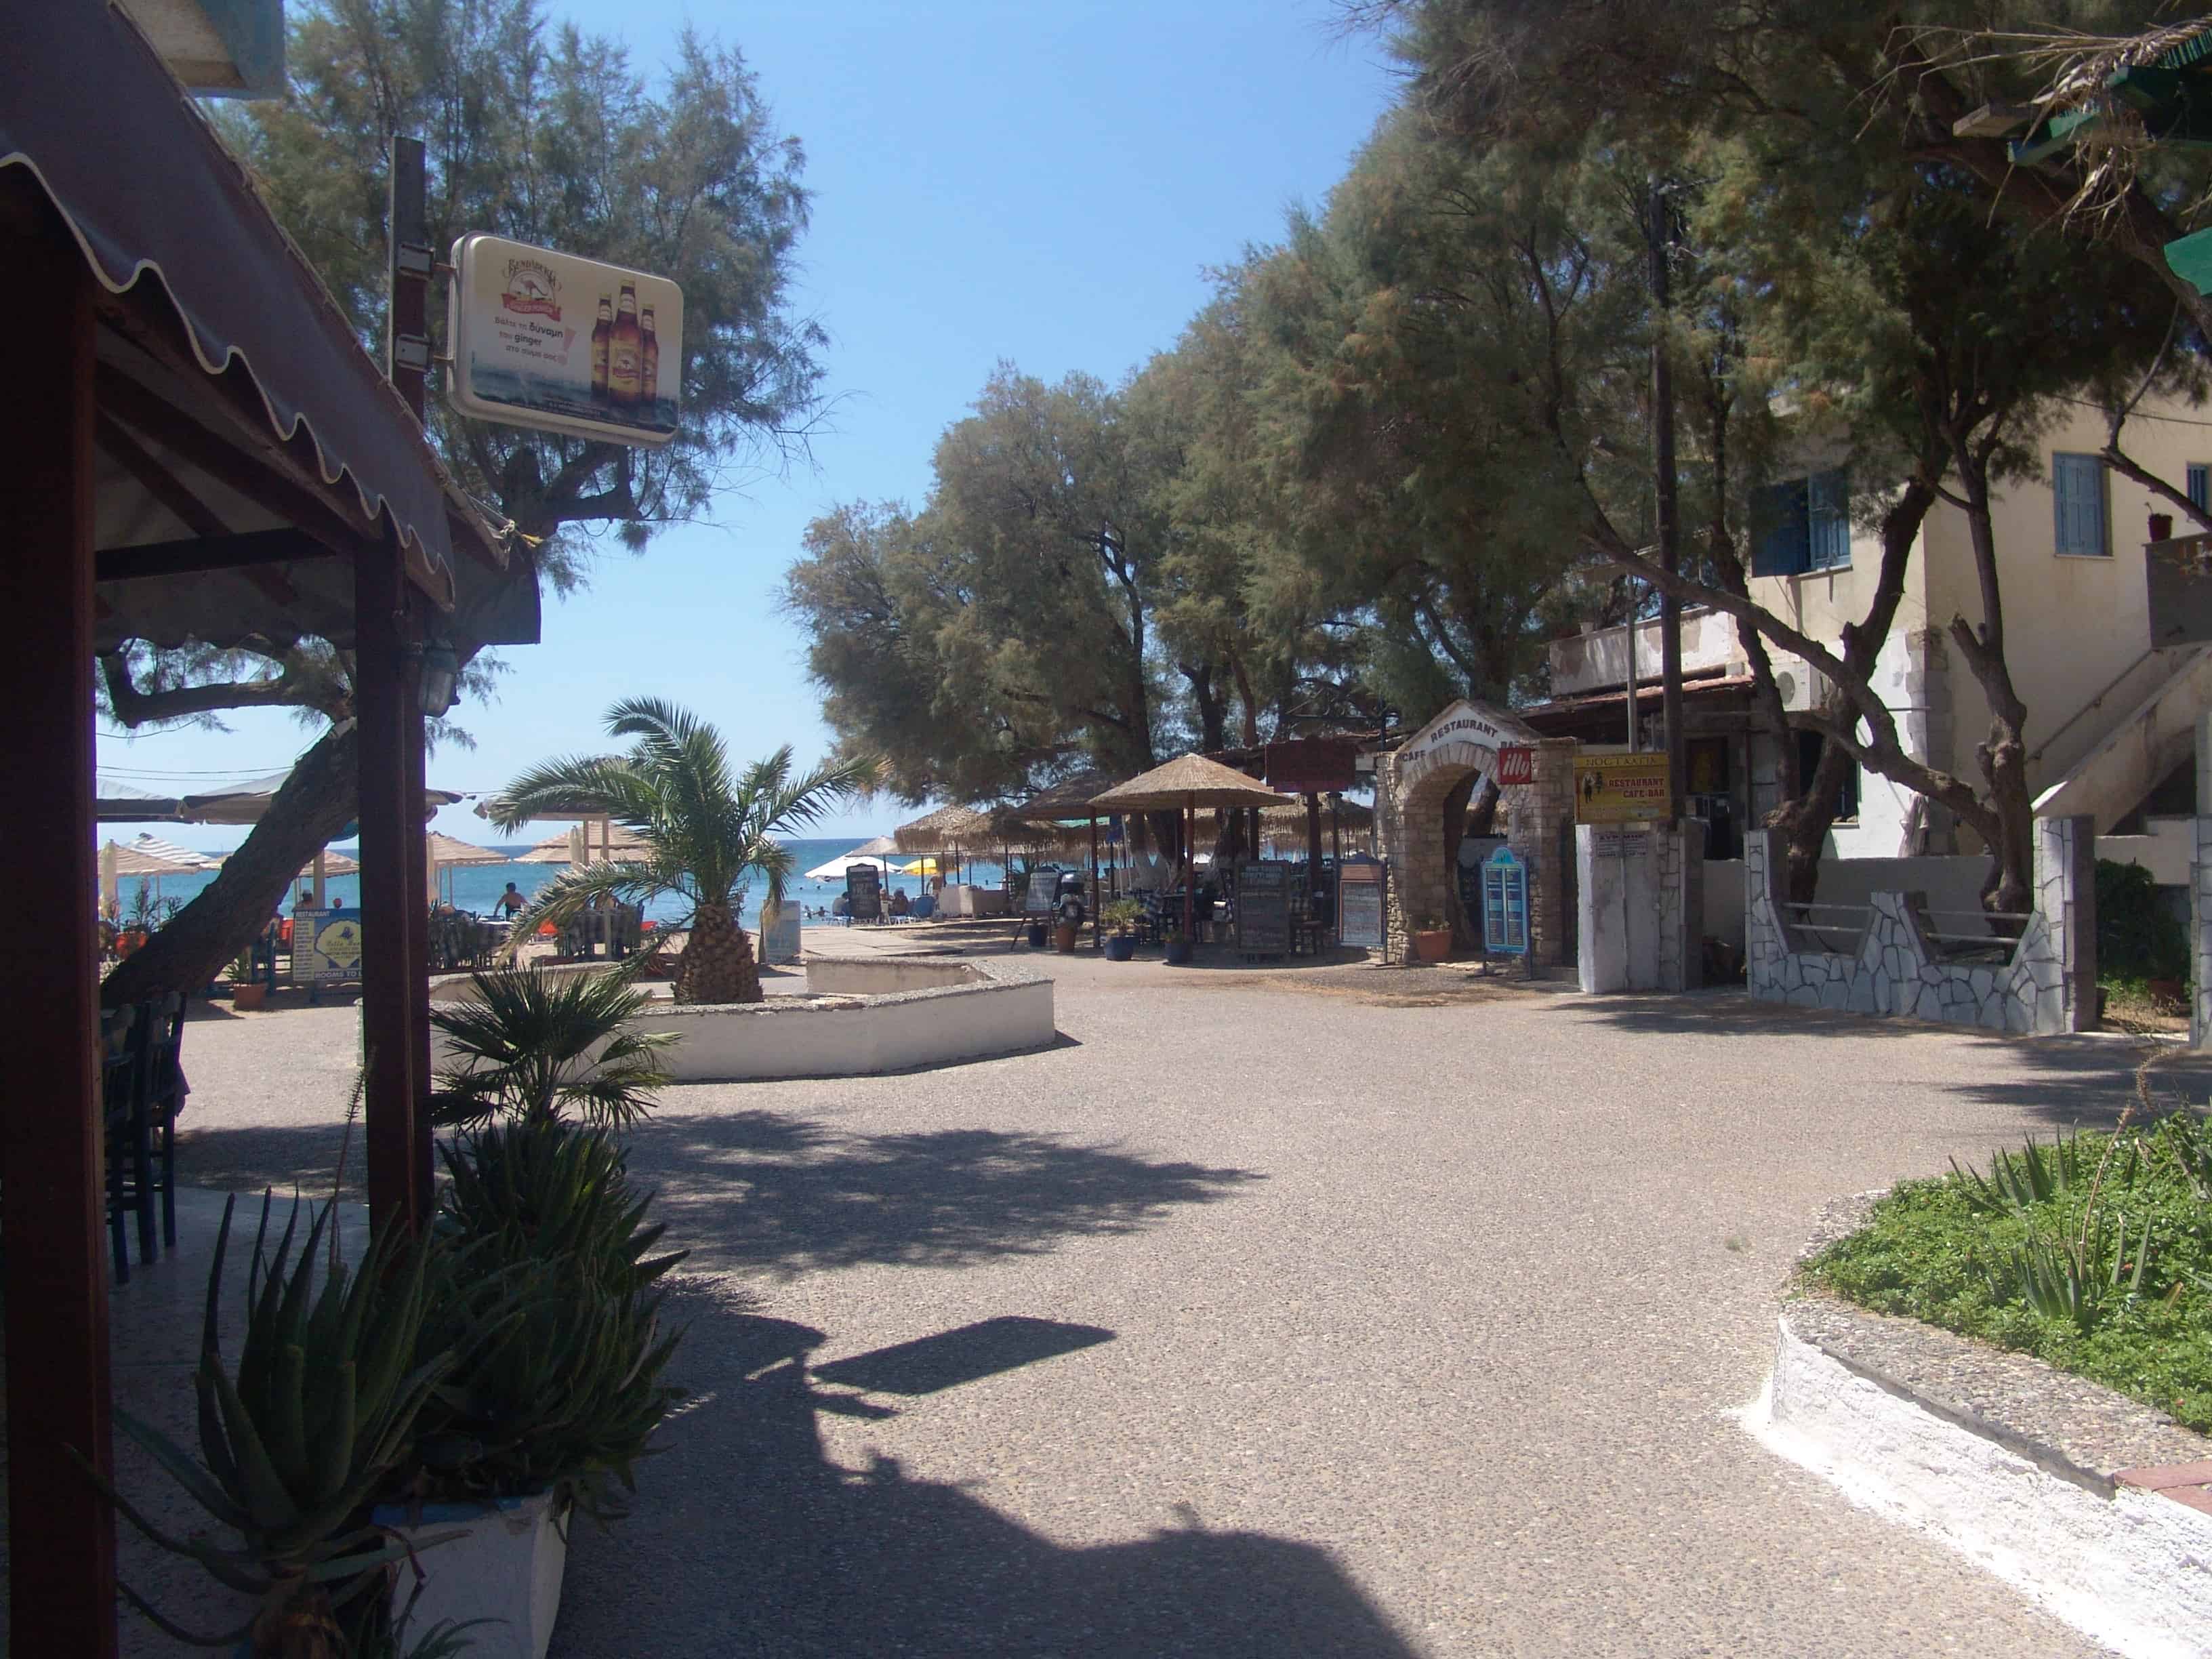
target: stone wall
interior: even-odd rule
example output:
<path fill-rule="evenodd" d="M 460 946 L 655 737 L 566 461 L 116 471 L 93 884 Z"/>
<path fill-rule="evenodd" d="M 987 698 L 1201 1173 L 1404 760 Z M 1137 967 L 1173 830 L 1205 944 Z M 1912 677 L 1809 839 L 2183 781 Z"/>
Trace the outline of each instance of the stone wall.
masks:
<path fill-rule="evenodd" d="M 1449 915 L 1449 892 L 1456 878 L 1455 849 L 1444 847 L 1441 806 L 1453 787 L 1470 775 L 1486 775 L 1495 764 L 1497 747 L 1473 729 L 1466 738 L 1423 740 L 1432 731 L 1475 721 L 1452 718 L 1468 705 L 1456 704 L 1395 752 L 1378 757 L 1376 772 L 1378 841 L 1390 868 L 1386 926 L 1389 957 L 1401 962 L 1410 957 L 1410 935 L 1425 919 Z M 1559 967 L 1573 961 L 1573 756 L 1577 746 L 1573 739 L 1542 739 L 1524 732 L 1535 754 L 1534 782 L 1501 790 L 1509 844 L 1530 868 L 1530 961 L 1536 965 Z M 1493 711 L 1476 716 L 1482 723 L 1510 721 Z"/>
<path fill-rule="evenodd" d="M 1702 981 L 1704 823 L 1689 818 L 1678 828 L 1658 823 L 1612 827 L 1581 825 L 1577 835 L 1577 970 L 1581 988 L 1588 992 L 1675 992 L 1697 988 Z"/>
<path fill-rule="evenodd" d="M 1798 1006 L 1892 1016 L 1903 1015 L 2014 1034 L 2054 1034 L 2093 1029 L 2096 1020 L 2094 819 L 2081 817 L 2037 820 L 2035 854 L 2037 908 L 2008 957 L 2002 963 L 1949 962 L 1923 922 L 1924 896 L 1878 891 L 1869 896 L 1869 916 L 1855 954 L 1808 949 L 1782 900 L 1783 858 L 1764 830 L 1746 836 L 1747 983 L 1753 996 Z"/>

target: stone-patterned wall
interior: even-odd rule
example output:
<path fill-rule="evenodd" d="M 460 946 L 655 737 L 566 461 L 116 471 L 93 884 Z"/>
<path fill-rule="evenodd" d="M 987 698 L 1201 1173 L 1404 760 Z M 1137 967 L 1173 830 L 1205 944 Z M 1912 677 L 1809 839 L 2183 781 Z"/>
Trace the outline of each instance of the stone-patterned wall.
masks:
<path fill-rule="evenodd" d="M 1650 830 L 1657 915 L 1655 943 L 1658 982 L 1662 990 L 1697 989 L 1702 983 L 1702 896 L 1705 825 L 1698 819 L 1684 819 L 1678 828 L 1656 823 Z"/>
<path fill-rule="evenodd" d="M 1855 955 L 1805 949 L 1781 901 L 1781 858 L 1764 830 L 1746 836 L 1747 979 L 1753 996 L 1796 1006 L 1881 1015 L 1905 1015 L 2016 1034 L 2054 1034 L 2090 1029 L 2095 1022 L 2094 819 L 2083 817 L 2038 819 L 2035 873 L 2039 906 L 2006 963 L 1952 963 L 1927 937 L 1921 919 L 1921 894 L 1870 894 L 1869 923 Z"/>

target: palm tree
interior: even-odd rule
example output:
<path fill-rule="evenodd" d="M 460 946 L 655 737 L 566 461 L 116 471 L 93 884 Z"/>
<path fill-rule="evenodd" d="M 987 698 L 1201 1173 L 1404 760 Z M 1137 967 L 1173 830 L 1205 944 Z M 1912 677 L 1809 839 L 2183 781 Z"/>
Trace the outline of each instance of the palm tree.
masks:
<path fill-rule="evenodd" d="M 750 942 L 736 921 L 743 881 L 750 872 L 763 878 L 768 902 L 779 906 L 795 860 L 777 836 L 805 830 L 836 807 L 872 789 L 880 777 L 880 763 L 866 757 L 832 761 L 794 779 L 790 745 L 733 775 L 722 738 L 711 725 L 659 698 L 631 698 L 615 703 L 605 718 L 611 736 L 635 740 L 626 756 L 556 758 L 525 771 L 487 808 L 493 823 L 510 830 L 533 817 L 604 814 L 635 833 L 646 845 L 644 857 L 571 869 L 542 890 L 515 924 L 514 938 L 526 939 L 542 922 L 564 923 L 600 895 L 641 904 L 662 893 L 678 894 L 692 906 L 674 985 L 678 1002 L 754 1003 L 764 995 Z"/>
<path fill-rule="evenodd" d="M 650 1112 L 655 1091 L 672 1079 L 661 1065 L 662 1052 L 678 1041 L 676 1033 L 628 1030 L 631 1022 L 648 1013 L 653 999 L 622 977 L 599 975 L 559 979 L 533 970 L 521 973 L 477 973 L 472 976 L 476 1000 L 434 1006 L 429 1017 L 460 1062 L 444 1072 L 433 1102 L 433 1119 L 440 1127 L 476 1128 L 504 1115 L 525 1121 L 557 1120 L 572 1110 L 595 1127 L 628 1127 Z"/>

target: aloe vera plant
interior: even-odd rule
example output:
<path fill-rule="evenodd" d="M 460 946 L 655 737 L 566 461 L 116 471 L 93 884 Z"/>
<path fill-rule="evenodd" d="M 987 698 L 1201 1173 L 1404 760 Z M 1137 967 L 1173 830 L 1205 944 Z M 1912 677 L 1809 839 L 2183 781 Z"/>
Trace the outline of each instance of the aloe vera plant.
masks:
<path fill-rule="evenodd" d="M 2088 1159 L 2078 1132 L 2057 1137 L 2046 1147 L 2028 1138 L 2018 1155 L 2000 1150 L 1993 1157 L 1990 1176 L 1985 1177 L 1950 1160 L 1969 1206 L 1984 1213 L 2003 1214 L 2051 1200 L 2087 1185 L 2096 1168 Z M 2136 1153 L 2130 1141 L 2120 1185 L 2130 1184 L 2134 1178 Z"/>
<path fill-rule="evenodd" d="M 270 1206 L 265 1195 L 249 1275 L 246 1330 L 234 1375 L 225 1364 L 218 1340 L 221 1289 L 236 1198 L 227 1204 L 210 1274 L 196 1385 L 199 1456 L 119 1407 L 115 1419 L 218 1524 L 238 1535 L 237 1545 L 172 1535 L 103 1481 L 103 1492 L 130 1523 L 161 1547 L 196 1562 L 221 1583 L 257 1599 L 252 1617 L 233 1632 L 199 1635 L 176 1626 L 127 1585 L 123 1595 L 169 1635 L 199 1646 L 247 1642 L 255 1654 L 385 1656 L 400 1651 L 390 1620 L 386 1568 L 409 1552 L 368 1522 L 372 1500 L 410 1456 L 418 1418 L 454 1361 L 450 1349 L 423 1350 L 419 1340 L 442 1266 L 440 1247 L 386 1228 L 350 1273 L 334 1251 L 319 1273 L 319 1248 L 333 1221 L 332 1205 L 320 1206 L 295 1255 L 298 1202 L 272 1252 L 268 1247 Z M 415 1651 L 419 1659 L 455 1650 L 459 1633 L 449 1628 L 428 1633 Z"/>
<path fill-rule="evenodd" d="M 415 1498 L 434 1501 L 517 1496 L 551 1488 L 602 1522 L 623 1513 L 614 1485 L 635 1492 L 635 1466 L 679 1392 L 660 1381 L 679 1336 L 660 1334 L 660 1297 L 651 1287 L 684 1254 L 651 1255 L 664 1229 L 644 1222 L 651 1195 L 633 1192 L 621 1149 L 604 1133 L 535 1118 L 487 1128 L 445 1150 L 450 1180 L 441 1206 L 439 1228 L 455 1245 L 457 1297 L 424 1331 L 424 1346 L 435 1347 L 485 1323 L 477 1304 L 499 1308 L 495 1334 L 442 1386 L 428 1417 Z"/>
<path fill-rule="evenodd" d="M 2130 1237 L 2126 1218 L 2100 1211 L 2078 1237 L 2055 1242 L 2033 1235 L 2010 1252 L 2007 1263 L 2010 1285 L 2000 1273 L 1988 1275 L 1993 1300 L 2002 1300 L 2012 1293 L 2042 1316 L 2071 1322 L 2081 1334 L 2087 1334 L 2111 1298 L 2140 1296 L 2151 1254 L 2151 1220 L 2147 1217 L 2130 1253 Z"/>

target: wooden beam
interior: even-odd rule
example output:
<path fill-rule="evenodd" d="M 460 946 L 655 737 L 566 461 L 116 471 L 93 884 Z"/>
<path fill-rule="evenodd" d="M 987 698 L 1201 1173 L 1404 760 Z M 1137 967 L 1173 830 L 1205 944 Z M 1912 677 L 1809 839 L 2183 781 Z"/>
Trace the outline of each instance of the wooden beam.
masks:
<path fill-rule="evenodd" d="M 7 1099 L 0 1108 L 0 1244 L 4 1244 L 10 1639 L 15 1652 L 112 1659 L 117 1650 L 114 1527 L 104 1501 L 70 1453 L 74 1447 L 103 1478 L 113 1478 L 102 1127 L 96 1068 L 98 974 L 88 904 L 97 886 L 94 815 L 94 283 L 59 225 L 47 221 L 0 259 L 0 314 L 34 320 L 16 331 L 9 370 L 20 394 L 0 404 L 0 497 L 8 502 L 8 549 L 0 563 L 0 610 L 17 622 L 15 647 L 0 655 L 0 704 L 9 710 L 15 769 L 40 805 L 11 818 L 3 842 L 14 866 L 39 874 L 19 886 L 13 909 L 21 948 L 0 952 L 0 1006 L 11 1010 Z"/>
<path fill-rule="evenodd" d="M 424 1218 L 417 1200 L 416 1097 L 428 1082 L 418 1079 L 414 985 L 411 863 L 418 871 L 423 863 L 420 793 L 408 799 L 410 741 L 419 750 L 422 732 L 406 637 L 405 587 L 397 545 L 356 559 L 356 710 L 359 726 L 359 823 L 363 944 L 362 1012 L 365 1066 L 364 1133 L 368 1191 L 373 1226 L 395 1220 L 412 1231 Z"/>
<path fill-rule="evenodd" d="M 158 578 L 333 556 L 325 544 L 295 529 L 285 528 L 209 536 L 102 550 L 97 556 L 96 580 L 102 582 Z"/>
<path fill-rule="evenodd" d="M 98 369 L 98 393 L 101 408 L 213 477 L 341 554 L 374 553 L 381 549 L 381 540 L 368 526 L 351 521 L 319 495 L 266 465 L 119 370 L 104 363 Z"/>
<path fill-rule="evenodd" d="M 196 537 L 207 538 L 227 534 L 229 527 L 134 436 L 109 416 L 97 416 L 96 434 L 99 447 L 110 455 Z"/>

